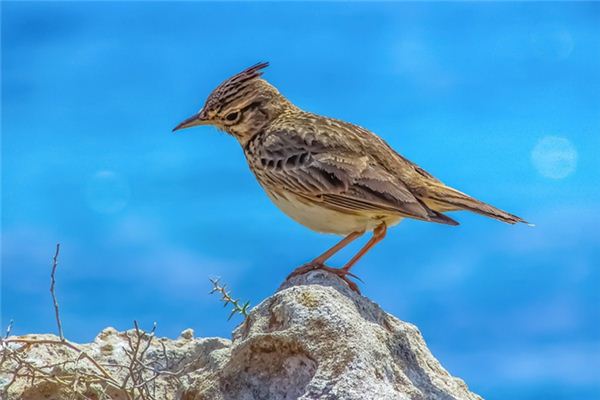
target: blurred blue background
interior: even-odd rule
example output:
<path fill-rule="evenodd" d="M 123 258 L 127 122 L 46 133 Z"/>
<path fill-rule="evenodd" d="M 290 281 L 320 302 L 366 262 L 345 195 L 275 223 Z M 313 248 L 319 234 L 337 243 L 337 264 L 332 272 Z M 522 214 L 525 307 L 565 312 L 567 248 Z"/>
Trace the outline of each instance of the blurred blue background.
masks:
<path fill-rule="evenodd" d="M 256 304 L 272 293 L 292 269 L 330 247 L 338 238 L 311 232 L 287 218 L 271 204 L 251 175 L 236 140 L 208 127 L 172 134 L 171 127 L 198 110 L 211 90 L 225 78 L 258 61 L 272 62 L 264 76 L 301 108 L 361 124 L 378 133 L 400 152 L 452 186 L 534 222 L 537 227 L 511 226 L 466 213 L 452 215 L 462 223 L 457 228 L 412 221 L 403 222 L 355 268 L 364 293 L 399 318 L 417 324 L 432 350 L 450 372 L 466 379 L 471 389 L 489 399 L 600 399 L 600 72 L 600 3 L 171 3 L 2 3 L 2 327 L 14 318 L 14 334 L 56 331 L 48 288 L 51 259 L 56 241 L 62 243 L 57 288 L 67 338 L 88 342 L 107 325 L 127 330 L 136 318 L 145 328 L 157 320 L 159 335 L 174 337 L 189 326 L 200 336 L 228 336 L 240 318 L 230 321 L 217 298 L 209 295 L 208 277 L 219 276 L 233 288 L 235 296 Z M 339 266 L 363 243 L 358 243 L 333 260 Z"/>

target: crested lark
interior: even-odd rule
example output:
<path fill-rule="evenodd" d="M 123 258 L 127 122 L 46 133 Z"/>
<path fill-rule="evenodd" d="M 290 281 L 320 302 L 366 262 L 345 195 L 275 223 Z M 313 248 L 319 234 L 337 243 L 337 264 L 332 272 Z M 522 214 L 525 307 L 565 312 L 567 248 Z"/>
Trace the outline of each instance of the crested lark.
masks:
<path fill-rule="evenodd" d="M 347 282 L 352 289 L 358 291 L 356 284 L 347 278 L 350 268 L 368 251 L 385 236 L 386 229 L 406 218 L 451 225 L 459 225 L 455 220 L 443 214 L 448 211 L 467 210 L 511 224 L 525 221 L 518 217 L 475 199 L 446 185 L 418 166 L 395 152 L 387 143 L 370 131 L 350 123 L 303 111 L 281 95 L 277 89 L 261 78 L 262 71 L 269 63 L 259 63 L 224 81 L 211 93 L 202 109 L 195 115 L 179 124 L 173 131 L 199 125 L 212 125 L 234 136 L 242 147 L 251 170 L 272 201 L 291 218 L 315 231 L 345 235 L 344 239 L 308 264 L 295 270 L 290 276 L 314 269 L 324 269 L 335 273 Z M 367 231 L 373 231 L 372 237 L 343 268 L 335 269 L 323 265 L 327 259 Z"/>

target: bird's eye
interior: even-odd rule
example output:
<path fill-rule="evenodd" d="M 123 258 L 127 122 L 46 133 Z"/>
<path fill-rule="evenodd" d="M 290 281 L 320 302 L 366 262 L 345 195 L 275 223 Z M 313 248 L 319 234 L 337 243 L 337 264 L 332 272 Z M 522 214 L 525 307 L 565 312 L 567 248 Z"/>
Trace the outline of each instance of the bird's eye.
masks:
<path fill-rule="evenodd" d="M 232 112 L 228 114 L 227 114 L 225 118 L 227 121 L 232 122 L 236 121 L 238 119 L 239 113 L 237 112 Z"/>

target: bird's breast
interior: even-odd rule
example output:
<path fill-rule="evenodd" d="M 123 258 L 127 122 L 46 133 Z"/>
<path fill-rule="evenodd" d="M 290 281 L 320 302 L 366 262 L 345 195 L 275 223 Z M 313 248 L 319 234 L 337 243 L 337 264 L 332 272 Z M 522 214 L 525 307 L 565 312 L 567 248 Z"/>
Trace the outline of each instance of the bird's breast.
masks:
<path fill-rule="evenodd" d="M 319 201 L 312 201 L 289 192 L 278 192 L 266 190 L 269 197 L 278 208 L 295 221 L 317 232 L 346 235 L 352 232 L 363 231 L 371 231 L 384 221 L 389 226 L 397 224 L 402 218 L 398 216 L 378 216 L 370 214 L 350 213 L 341 212 L 324 206 Z"/>

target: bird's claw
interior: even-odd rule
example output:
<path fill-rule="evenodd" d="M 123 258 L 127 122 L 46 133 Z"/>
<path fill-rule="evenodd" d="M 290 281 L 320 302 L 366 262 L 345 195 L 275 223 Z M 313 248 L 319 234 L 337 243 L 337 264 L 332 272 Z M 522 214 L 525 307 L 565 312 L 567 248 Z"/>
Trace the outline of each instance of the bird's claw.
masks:
<path fill-rule="evenodd" d="M 333 268 L 325 265 L 321 263 L 311 262 L 297 268 L 285 279 L 288 280 L 295 276 L 301 275 L 314 270 L 324 270 L 333 274 L 337 276 L 343 280 L 349 287 L 352 290 L 361 295 L 361 293 L 358 287 L 355 283 L 348 279 L 348 275 L 349 276 L 363 282 L 358 276 L 354 274 L 349 271 L 342 268 Z"/>

